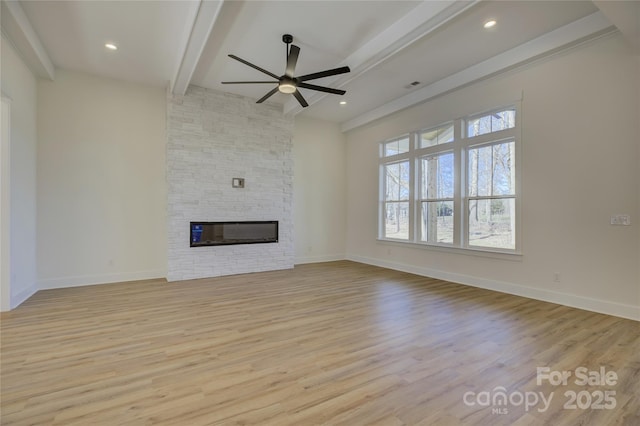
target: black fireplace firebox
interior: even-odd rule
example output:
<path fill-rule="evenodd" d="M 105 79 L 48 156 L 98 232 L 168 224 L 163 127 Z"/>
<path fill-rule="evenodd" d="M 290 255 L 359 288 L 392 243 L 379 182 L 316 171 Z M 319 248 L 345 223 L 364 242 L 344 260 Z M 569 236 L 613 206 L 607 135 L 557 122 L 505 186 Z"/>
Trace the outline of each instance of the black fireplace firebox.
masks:
<path fill-rule="evenodd" d="M 190 222 L 190 246 L 195 247 L 224 245 L 245 244 L 268 243 L 278 243 L 278 221 L 240 221 L 238 222 Z"/>

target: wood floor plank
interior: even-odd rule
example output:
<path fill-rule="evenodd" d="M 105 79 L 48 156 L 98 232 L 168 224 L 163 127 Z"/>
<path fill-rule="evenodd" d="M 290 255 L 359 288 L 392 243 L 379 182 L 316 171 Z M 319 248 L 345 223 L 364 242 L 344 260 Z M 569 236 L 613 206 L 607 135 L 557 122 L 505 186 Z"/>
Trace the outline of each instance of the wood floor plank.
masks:
<path fill-rule="evenodd" d="M 619 318 L 346 261 L 296 266 L 295 269 L 172 283 L 156 280 L 40 291 L 16 310 L 0 314 L 0 424 L 5 425 L 288 425 L 575 425 L 640 425 L 640 323 Z M 573 371 L 582 366 L 597 372 L 602 367 L 619 375 L 614 386 L 566 384 L 536 383 L 537 367 Z M 512 403 L 497 406 L 465 403 L 464 394 L 501 391 L 510 394 L 541 393 L 554 396 L 547 410 Z M 567 409 L 565 391 L 589 393 L 589 398 L 604 390 L 616 391 L 614 409 Z"/>

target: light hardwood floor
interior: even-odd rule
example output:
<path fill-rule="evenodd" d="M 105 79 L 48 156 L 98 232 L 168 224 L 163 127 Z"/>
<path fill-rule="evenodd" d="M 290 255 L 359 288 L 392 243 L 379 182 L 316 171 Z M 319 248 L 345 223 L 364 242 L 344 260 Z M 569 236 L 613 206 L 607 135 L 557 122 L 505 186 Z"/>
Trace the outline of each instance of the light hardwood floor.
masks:
<path fill-rule="evenodd" d="M 640 425 L 640 323 L 633 321 L 345 261 L 299 266 L 291 270 L 171 283 L 159 280 L 41 291 L 17 309 L 1 316 L 1 420 L 3 425 L 137 425 L 156 424 L 179 425 L 240 424 L 287 425 L 606 425 Z M 594 371 L 613 371 L 619 376 L 615 385 L 577 385 L 574 371 L 581 366 Z M 614 409 L 568 409 L 566 391 L 575 391 L 583 407 L 599 400 L 598 392 L 615 391 Z M 536 385 L 537 366 L 573 372 L 566 386 Z M 526 410 L 519 397 L 533 398 L 534 393 L 552 399 L 547 411 L 541 401 Z M 478 405 L 502 391 L 511 399 L 504 405 Z"/>

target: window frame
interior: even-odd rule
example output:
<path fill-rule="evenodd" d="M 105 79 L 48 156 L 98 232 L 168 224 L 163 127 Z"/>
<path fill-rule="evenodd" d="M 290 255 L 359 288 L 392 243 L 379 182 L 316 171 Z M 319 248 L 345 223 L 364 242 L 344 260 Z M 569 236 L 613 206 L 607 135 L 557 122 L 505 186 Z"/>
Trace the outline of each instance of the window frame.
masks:
<path fill-rule="evenodd" d="M 407 153 L 401 153 L 384 158 L 393 158 L 394 160 L 380 164 L 380 190 L 379 215 L 381 219 L 379 221 L 379 234 L 383 239 L 388 240 L 404 242 L 407 242 L 411 240 L 412 231 L 411 216 L 411 207 L 413 203 L 413 198 L 411 182 L 413 178 L 411 164 L 406 157 Z M 405 201 L 408 205 L 408 235 L 407 239 L 387 237 L 386 234 L 386 207 L 388 203 L 401 203 Z M 400 195 L 400 191 L 398 191 L 398 198 L 390 200 L 386 199 L 387 190 L 386 167 L 407 162 L 409 169 L 409 193 L 407 199 L 403 199 Z M 384 150 L 384 145 L 382 149 Z"/>
<path fill-rule="evenodd" d="M 492 108 L 479 113 L 469 114 L 462 117 L 429 126 L 380 142 L 379 163 L 379 183 L 378 240 L 433 249 L 441 249 L 457 251 L 522 255 L 522 221 L 521 208 L 522 202 L 521 177 L 522 173 L 521 102 L 512 102 L 498 108 Z M 453 152 L 453 187 L 454 191 L 452 199 L 447 197 L 444 201 L 453 201 L 453 242 L 422 241 L 421 215 L 422 203 L 426 201 L 441 201 L 440 198 L 433 199 L 423 198 L 421 185 L 422 161 L 424 157 L 441 155 L 449 152 Z M 514 141 L 513 163 L 515 168 L 513 188 L 514 195 L 469 196 L 468 170 L 469 150 L 480 147 L 494 145 Z M 482 199 L 514 199 L 514 248 L 490 247 L 470 244 L 469 231 L 470 226 L 469 213 L 470 201 Z M 409 189 L 409 229 L 408 239 L 385 238 L 384 193 L 384 165 L 409 161 L 410 184 Z M 488 115 L 501 112 L 512 108 L 515 112 L 514 127 L 474 136 L 467 136 L 469 121 Z M 422 134 L 453 124 L 454 133 L 453 141 L 420 148 L 420 139 Z M 409 136 L 409 152 L 384 157 L 385 144 Z"/>
<path fill-rule="evenodd" d="M 417 181 L 415 190 L 416 194 L 415 207 L 415 219 L 416 223 L 415 230 L 415 236 L 416 242 L 449 246 L 454 246 L 456 241 L 455 222 L 456 218 L 455 211 L 455 206 L 456 174 L 454 170 L 453 180 L 453 190 L 454 192 L 452 197 L 435 197 L 423 196 L 424 191 L 422 185 L 423 180 L 422 177 L 424 172 L 423 159 L 431 157 L 437 157 L 445 155 L 452 154 L 454 162 L 454 169 L 455 171 L 455 154 L 453 149 L 439 151 L 438 153 L 424 154 L 417 154 L 415 159 L 416 179 Z M 447 242 L 427 241 L 428 236 L 423 235 L 422 230 L 422 208 L 424 203 L 429 203 L 431 202 L 452 202 L 454 206 L 452 210 L 454 224 L 453 238 L 451 243 Z"/>

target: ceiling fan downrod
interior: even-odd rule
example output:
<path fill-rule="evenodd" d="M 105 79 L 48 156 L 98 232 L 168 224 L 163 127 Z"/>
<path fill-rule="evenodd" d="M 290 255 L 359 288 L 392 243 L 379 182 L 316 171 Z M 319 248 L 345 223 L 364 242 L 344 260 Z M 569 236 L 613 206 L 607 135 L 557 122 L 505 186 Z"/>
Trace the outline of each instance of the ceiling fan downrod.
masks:
<path fill-rule="evenodd" d="M 286 55 L 285 60 L 287 60 L 290 52 L 290 45 L 293 41 L 293 36 L 289 34 L 285 34 L 282 36 L 282 40 L 286 45 Z"/>

